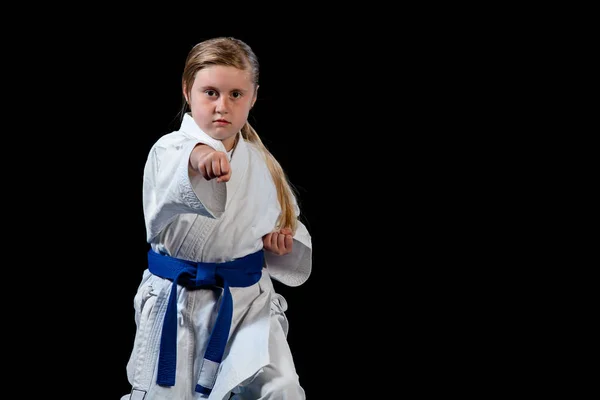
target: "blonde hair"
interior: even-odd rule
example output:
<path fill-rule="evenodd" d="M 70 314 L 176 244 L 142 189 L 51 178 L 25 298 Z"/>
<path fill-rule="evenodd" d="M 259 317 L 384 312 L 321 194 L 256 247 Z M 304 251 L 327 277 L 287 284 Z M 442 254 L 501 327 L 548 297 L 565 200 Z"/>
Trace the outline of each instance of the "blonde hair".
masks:
<path fill-rule="evenodd" d="M 259 65 L 257 57 L 251 48 L 241 40 L 230 37 L 220 37 L 203 41 L 195 45 L 190 51 L 186 59 L 182 79 L 182 86 L 186 92 L 188 98 L 191 97 L 191 90 L 197 72 L 207 66 L 218 65 L 232 66 L 239 69 L 249 71 L 255 88 L 258 88 L 259 74 Z M 297 204 L 293 188 L 289 181 L 280 164 L 265 146 L 253 127 L 246 121 L 240 132 L 244 140 L 251 142 L 262 152 L 276 188 L 278 199 L 281 209 L 281 213 L 277 221 L 275 229 L 289 228 L 295 233 L 297 225 L 296 206 Z M 181 113 L 182 117 L 190 109 L 184 95 Z"/>

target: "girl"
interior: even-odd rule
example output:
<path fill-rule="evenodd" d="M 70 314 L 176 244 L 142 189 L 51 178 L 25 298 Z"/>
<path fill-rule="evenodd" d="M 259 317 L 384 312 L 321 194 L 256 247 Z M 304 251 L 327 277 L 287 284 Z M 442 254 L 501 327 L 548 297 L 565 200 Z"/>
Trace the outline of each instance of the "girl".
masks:
<path fill-rule="evenodd" d="M 132 391 L 121 399 L 141 400 L 176 399 L 305 399 L 305 394 L 296 372 L 287 339 L 286 300 L 274 290 L 271 278 L 290 286 L 298 286 L 306 281 L 312 269 L 312 238 L 298 217 L 300 212 L 293 192 L 280 165 L 265 147 L 246 119 L 257 98 L 259 71 L 258 59 L 248 44 L 233 38 L 214 38 L 193 46 L 186 60 L 182 81 L 184 104 L 180 129 L 163 136 L 152 146 L 144 169 L 143 186 L 143 207 L 148 241 L 151 246 L 148 256 L 148 265 L 134 299 L 136 334 L 127 372 Z"/>

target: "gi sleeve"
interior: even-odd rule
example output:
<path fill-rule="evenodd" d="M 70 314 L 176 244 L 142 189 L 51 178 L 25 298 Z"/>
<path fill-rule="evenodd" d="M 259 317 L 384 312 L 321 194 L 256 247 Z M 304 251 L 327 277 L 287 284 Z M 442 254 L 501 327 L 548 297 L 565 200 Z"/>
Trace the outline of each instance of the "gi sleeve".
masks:
<path fill-rule="evenodd" d="M 167 135 L 159 140 L 152 148 L 150 152 L 144 168 L 143 189 L 143 205 L 148 243 L 156 236 L 179 214 L 194 213 L 211 218 L 219 218 L 224 212 L 227 195 L 226 183 L 218 183 L 216 179 L 205 180 L 200 174 L 191 179 L 189 175 L 189 159 L 192 149 L 199 143 L 196 139 L 184 138 L 172 138 Z"/>

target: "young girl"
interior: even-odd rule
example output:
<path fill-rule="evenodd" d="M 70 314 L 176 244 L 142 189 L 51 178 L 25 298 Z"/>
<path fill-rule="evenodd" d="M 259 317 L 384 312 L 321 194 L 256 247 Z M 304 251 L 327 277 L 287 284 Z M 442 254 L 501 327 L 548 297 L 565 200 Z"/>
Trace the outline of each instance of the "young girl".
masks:
<path fill-rule="evenodd" d="M 180 129 L 163 136 L 151 148 L 144 170 L 143 185 L 143 206 L 149 245 L 148 264 L 134 300 L 136 333 L 127 373 L 133 391 L 121 399 L 141 400 L 176 399 L 305 399 L 305 394 L 296 372 L 287 339 L 286 300 L 273 290 L 272 278 L 290 286 L 297 286 L 305 282 L 311 273 L 312 261 L 311 235 L 298 219 L 299 207 L 280 165 L 264 146 L 246 119 L 257 98 L 259 66 L 256 56 L 248 45 L 234 38 L 216 38 L 196 44 L 187 56 L 181 84 L 185 101 Z"/>

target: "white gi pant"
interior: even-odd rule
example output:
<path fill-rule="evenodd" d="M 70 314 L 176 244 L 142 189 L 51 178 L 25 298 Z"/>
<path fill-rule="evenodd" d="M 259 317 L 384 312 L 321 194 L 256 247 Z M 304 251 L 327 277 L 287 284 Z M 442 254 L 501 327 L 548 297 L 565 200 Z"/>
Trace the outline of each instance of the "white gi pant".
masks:
<path fill-rule="evenodd" d="M 163 321 L 172 282 L 153 275 L 146 271 L 134 300 L 137 331 L 131 356 L 127 366 L 127 377 L 134 390 L 129 394 L 122 396 L 120 400 L 195 400 L 199 399 L 220 400 L 232 399 L 239 400 L 302 400 L 306 398 L 304 390 L 300 385 L 287 339 L 288 323 L 285 314 L 288 305 L 282 295 L 275 293 L 269 275 L 265 272 L 259 282 L 247 288 L 230 288 L 234 297 L 234 312 L 230 334 L 230 340 L 244 319 L 245 310 L 240 304 L 248 304 L 261 297 L 269 296 L 270 324 L 268 341 L 269 363 L 243 382 L 239 382 L 224 396 L 216 396 L 214 392 L 208 396 L 194 391 L 197 381 L 197 375 L 207 344 L 216 316 L 221 290 L 189 290 L 178 285 L 178 311 L 176 383 L 174 387 L 161 387 L 156 384 L 159 348 Z M 253 348 L 248 348 L 247 357 L 252 357 Z"/>

